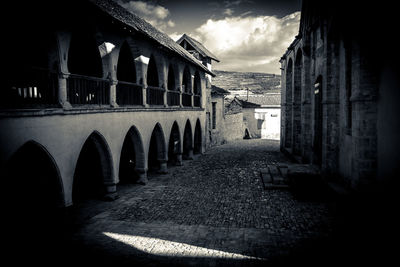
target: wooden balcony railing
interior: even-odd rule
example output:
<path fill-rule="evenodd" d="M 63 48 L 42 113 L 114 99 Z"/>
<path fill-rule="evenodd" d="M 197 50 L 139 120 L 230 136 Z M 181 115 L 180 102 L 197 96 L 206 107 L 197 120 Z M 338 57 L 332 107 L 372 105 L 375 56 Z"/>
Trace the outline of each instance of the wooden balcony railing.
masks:
<path fill-rule="evenodd" d="M 67 93 L 68 101 L 73 105 L 105 105 L 109 104 L 110 81 L 105 79 L 94 77 L 83 76 L 83 75 L 70 74 L 67 80 Z"/>
<path fill-rule="evenodd" d="M 194 106 L 197 107 L 201 107 L 201 96 L 199 95 L 194 95 L 193 99 L 194 103 Z"/>
<path fill-rule="evenodd" d="M 159 87 L 156 87 L 148 86 L 146 92 L 147 104 L 152 105 L 164 105 L 164 94 L 165 90 Z"/>
<path fill-rule="evenodd" d="M 118 83 L 116 87 L 116 100 L 118 105 L 143 105 L 143 86 L 138 84 L 126 82 L 118 81 Z"/>
<path fill-rule="evenodd" d="M 190 93 L 183 92 L 182 95 L 182 105 L 186 107 L 191 107 L 192 105 L 192 94 Z"/>
<path fill-rule="evenodd" d="M 53 107 L 58 104 L 58 90 L 59 86 L 58 81 L 58 73 L 50 71 L 47 69 L 32 68 L 32 69 L 21 71 L 15 79 L 7 75 L 5 88 L 0 99 L 0 108 L 23 108 L 46 107 L 48 106 Z"/>
<path fill-rule="evenodd" d="M 168 98 L 168 106 L 179 106 L 180 104 L 180 92 L 178 91 L 168 91 L 167 100 Z"/>

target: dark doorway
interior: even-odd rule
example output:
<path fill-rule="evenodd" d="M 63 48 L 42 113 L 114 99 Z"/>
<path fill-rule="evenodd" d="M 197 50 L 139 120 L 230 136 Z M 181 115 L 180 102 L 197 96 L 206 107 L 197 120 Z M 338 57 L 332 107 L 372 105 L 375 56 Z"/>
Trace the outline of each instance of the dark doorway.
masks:
<path fill-rule="evenodd" d="M 293 99 L 292 94 L 293 94 L 292 85 L 293 66 L 292 59 L 289 59 L 289 62 L 286 71 L 286 93 L 285 120 L 285 147 L 287 148 L 291 148 L 292 146 L 292 136 L 293 131 L 292 126 L 292 101 Z"/>
<path fill-rule="evenodd" d="M 180 153 L 181 153 L 181 145 L 179 128 L 177 122 L 174 122 L 174 123 L 171 130 L 169 142 L 168 151 L 168 163 L 172 165 L 176 164 L 176 155 Z"/>
<path fill-rule="evenodd" d="M 136 83 L 136 72 L 134 59 L 129 46 L 127 42 L 124 42 L 122 46 L 121 47 L 118 59 L 117 70 L 117 78 L 119 81 L 123 81 L 132 83 Z"/>
<path fill-rule="evenodd" d="M 100 54 L 94 35 L 93 31 L 89 31 L 78 30 L 72 35 L 71 40 L 70 46 L 68 54 L 68 69 L 70 73 L 101 78 L 103 75 L 102 66 L 102 62 Z"/>
<path fill-rule="evenodd" d="M 100 135 L 96 133 L 92 133 L 88 138 L 84 144 L 80 153 L 75 171 L 73 185 L 73 201 L 75 205 L 88 199 L 100 199 L 106 194 L 104 182 L 106 180 L 110 180 L 111 172 L 111 157 L 108 151 L 107 146 Z"/>
<path fill-rule="evenodd" d="M 193 151 L 192 129 L 191 126 L 190 122 L 191 121 L 187 120 L 184 131 L 183 146 L 183 159 L 191 159 Z"/>
<path fill-rule="evenodd" d="M 151 137 L 149 148 L 148 157 L 148 171 L 149 173 L 153 173 L 159 170 L 161 165 L 160 164 L 160 160 L 165 159 L 166 159 L 165 150 L 165 144 L 164 135 L 161 126 L 157 123 L 153 130 Z"/>
<path fill-rule="evenodd" d="M 323 120 L 322 99 L 322 78 L 323 77 L 319 76 L 316 81 L 314 90 L 314 142 L 313 147 L 314 157 L 314 161 L 313 159 L 314 164 L 321 165 L 322 161 L 322 134 L 323 136 L 322 127 Z"/>
<path fill-rule="evenodd" d="M 245 133 L 243 139 L 251 139 L 250 136 L 248 129 L 245 129 Z"/>
<path fill-rule="evenodd" d="M 2 220 L 5 231 L 1 238 L 6 245 L 7 250 L 19 253 L 24 252 L 20 256 L 28 256 L 28 253 L 34 253 L 42 249 L 52 249 L 60 239 L 65 227 L 64 222 L 64 196 L 61 178 L 57 167 L 54 160 L 44 147 L 33 141 L 29 141 L 22 146 L 9 160 L 6 171 L 2 180 L 3 185 L 2 200 Z"/>
<path fill-rule="evenodd" d="M 151 55 L 148 66 L 147 73 L 147 85 L 150 86 L 157 87 L 159 86 L 159 82 L 158 75 L 157 66 L 153 55 Z"/>
<path fill-rule="evenodd" d="M 194 142 L 193 153 L 196 154 L 200 154 L 202 151 L 202 134 L 200 120 L 198 119 L 196 123 L 194 135 Z"/>

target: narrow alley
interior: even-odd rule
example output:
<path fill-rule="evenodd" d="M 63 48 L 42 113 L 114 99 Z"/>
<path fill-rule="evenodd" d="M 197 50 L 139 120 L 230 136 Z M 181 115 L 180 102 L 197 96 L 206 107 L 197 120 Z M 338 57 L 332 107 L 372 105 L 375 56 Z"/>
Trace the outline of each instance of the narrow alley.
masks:
<path fill-rule="evenodd" d="M 269 164 L 287 161 L 279 151 L 279 141 L 255 139 L 243 140 L 214 148 L 199 156 L 194 160 L 184 161 L 183 167 L 171 167 L 167 175 L 149 175 L 149 182 L 146 186 L 133 184 L 121 185 L 118 190 L 120 197 L 113 202 L 95 201 L 87 202 L 77 209 L 85 216 L 79 216 L 79 225 L 72 235 L 71 245 L 77 258 L 81 262 L 116 263 L 120 265 L 136 263 L 142 266 L 176 265 L 213 266 L 229 265 L 240 266 L 263 265 L 268 262 L 281 262 L 289 259 L 293 260 L 293 254 L 299 249 L 303 250 L 308 244 L 328 237 L 331 230 L 331 223 L 328 203 L 297 201 L 288 190 L 264 190 L 260 176 L 260 169 Z"/>

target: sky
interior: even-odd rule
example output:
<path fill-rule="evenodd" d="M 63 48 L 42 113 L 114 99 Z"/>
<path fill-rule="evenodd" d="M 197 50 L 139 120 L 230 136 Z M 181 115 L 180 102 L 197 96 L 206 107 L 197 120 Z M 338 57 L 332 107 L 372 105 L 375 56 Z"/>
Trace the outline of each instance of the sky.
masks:
<path fill-rule="evenodd" d="M 179 39 L 184 33 L 199 41 L 219 59 L 219 63 L 213 61 L 213 69 L 230 71 L 259 72 L 280 74 L 280 65 L 279 60 L 298 33 L 300 18 L 301 0 L 226 0 L 222 1 L 212 0 L 160 0 L 146 1 L 114 0 L 129 11 L 138 15 L 175 40 Z"/>

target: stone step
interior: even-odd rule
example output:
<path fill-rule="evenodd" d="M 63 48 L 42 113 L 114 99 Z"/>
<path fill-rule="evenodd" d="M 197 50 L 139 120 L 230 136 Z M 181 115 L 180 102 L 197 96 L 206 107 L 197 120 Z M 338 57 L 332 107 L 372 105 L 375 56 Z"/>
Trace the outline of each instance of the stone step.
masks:
<path fill-rule="evenodd" d="M 284 180 L 276 166 L 270 165 L 269 165 L 265 168 L 260 170 L 260 174 L 264 188 L 265 190 L 270 189 L 288 189 L 288 185 L 284 183 Z"/>

